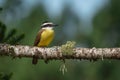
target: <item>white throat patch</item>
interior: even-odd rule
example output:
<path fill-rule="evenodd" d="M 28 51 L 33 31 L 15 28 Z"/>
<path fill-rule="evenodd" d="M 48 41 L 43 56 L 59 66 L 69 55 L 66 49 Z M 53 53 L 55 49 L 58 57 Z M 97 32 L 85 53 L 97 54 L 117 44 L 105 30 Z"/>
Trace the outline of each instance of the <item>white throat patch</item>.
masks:
<path fill-rule="evenodd" d="M 53 29 L 53 27 L 44 27 L 41 29 Z"/>

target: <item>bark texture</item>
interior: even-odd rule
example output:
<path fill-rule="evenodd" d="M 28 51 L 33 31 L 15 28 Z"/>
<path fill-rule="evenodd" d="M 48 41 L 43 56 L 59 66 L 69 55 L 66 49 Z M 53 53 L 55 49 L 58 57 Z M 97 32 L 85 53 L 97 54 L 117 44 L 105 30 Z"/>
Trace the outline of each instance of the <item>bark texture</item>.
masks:
<path fill-rule="evenodd" d="M 85 59 L 90 60 L 105 59 L 120 59 L 120 48 L 94 48 L 96 47 L 92 48 L 82 48 L 76 47 L 78 48 L 73 48 L 72 54 L 67 53 L 63 53 L 61 50 L 61 47 L 57 47 L 43 48 L 36 47 L 32 46 L 18 45 L 1 44 L 0 44 L 0 55 L 8 56 L 19 57 L 29 57 L 33 58 L 34 54 L 36 57 L 37 55 L 39 59 L 51 60 L 54 59 L 56 60 L 61 59 L 61 60 L 64 59 Z"/>

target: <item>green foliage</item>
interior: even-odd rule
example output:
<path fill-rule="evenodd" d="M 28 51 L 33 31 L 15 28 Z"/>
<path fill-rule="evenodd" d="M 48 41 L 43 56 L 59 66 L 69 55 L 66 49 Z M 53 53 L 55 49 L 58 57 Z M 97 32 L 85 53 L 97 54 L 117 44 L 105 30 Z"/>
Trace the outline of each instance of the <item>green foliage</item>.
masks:
<path fill-rule="evenodd" d="M 75 46 L 76 42 L 74 41 L 67 41 L 65 45 L 64 43 L 61 47 L 61 50 L 63 54 L 72 54 L 73 53 L 73 49 Z"/>
<path fill-rule="evenodd" d="M 15 29 L 10 30 L 10 31 L 6 37 L 5 35 L 7 26 L 6 28 L 6 25 L 1 22 L 0 23 L 0 43 L 5 43 L 12 44 L 16 44 L 21 41 L 24 37 L 24 34 L 21 34 L 16 36 L 16 34 L 17 30 Z"/>
<path fill-rule="evenodd" d="M 6 27 L 3 23 L 0 22 L 0 42 L 3 42 L 5 37 Z"/>
<path fill-rule="evenodd" d="M 4 73 L 0 73 L 0 80 L 10 80 L 13 74 L 13 73 L 6 74 Z"/>

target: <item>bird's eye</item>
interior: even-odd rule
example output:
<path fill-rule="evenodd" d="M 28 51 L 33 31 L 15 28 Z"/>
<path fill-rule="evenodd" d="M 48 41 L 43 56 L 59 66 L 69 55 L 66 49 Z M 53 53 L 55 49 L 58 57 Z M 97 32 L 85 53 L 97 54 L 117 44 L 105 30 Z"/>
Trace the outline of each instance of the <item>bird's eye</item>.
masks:
<path fill-rule="evenodd" d="M 53 26 L 50 24 L 45 25 L 48 27 L 48 26 L 51 27 Z"/>

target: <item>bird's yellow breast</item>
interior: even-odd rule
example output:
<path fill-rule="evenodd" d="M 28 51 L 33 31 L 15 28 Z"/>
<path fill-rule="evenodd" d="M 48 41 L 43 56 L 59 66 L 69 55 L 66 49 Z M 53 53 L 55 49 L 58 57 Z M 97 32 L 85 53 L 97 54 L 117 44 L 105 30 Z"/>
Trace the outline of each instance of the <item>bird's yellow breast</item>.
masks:
<path fill-rule="evenodd" d="M 54 35 L 54 30 L 50 29 L 46 29 L 41 33 L 40 38 L 40 43 L 39 41 L 38 46 L 43 47 L 48 46 L 53 39 Z"/>

